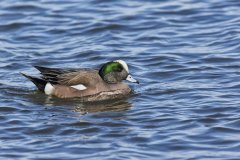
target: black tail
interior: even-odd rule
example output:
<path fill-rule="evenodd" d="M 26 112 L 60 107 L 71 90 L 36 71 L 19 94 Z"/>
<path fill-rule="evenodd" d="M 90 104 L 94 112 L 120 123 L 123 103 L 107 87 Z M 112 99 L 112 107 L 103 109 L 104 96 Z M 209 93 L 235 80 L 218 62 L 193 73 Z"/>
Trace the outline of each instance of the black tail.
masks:
<path fill-rule="evenodd" d="M 39 78 L 27 75 L 23 73 L 21 73 L 22 75 L 32 81 L 40 91 L 44 92 L 45 87 L 47 83 L 47 81 Z"/>

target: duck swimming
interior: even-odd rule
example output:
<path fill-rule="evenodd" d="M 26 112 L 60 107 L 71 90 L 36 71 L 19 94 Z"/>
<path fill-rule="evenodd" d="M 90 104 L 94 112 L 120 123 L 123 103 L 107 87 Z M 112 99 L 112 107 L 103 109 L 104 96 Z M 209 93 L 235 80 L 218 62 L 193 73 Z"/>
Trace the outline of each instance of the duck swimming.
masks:
<path fill-rule="evenodd" d="M 103 64 L 99 70 L 91 69 L 70 69 L 50 68 L 38 66 L 33 66 L 39 70 L 42 76 L 40 77 L 29 76 L 29 75 L 22 73 L 23 77 L 24 76 L 33 82 L 39 90 L 43 92 L 47 95 L 55 96 L 61 98 L 72 98 L 79 97 L 86 101 L 95 101 L 112 99 L 121 98 L 125 97 L 131 94 L 132 90 L 127 84 L 120 82 L 126 80 L 135 83 L 140 83 L 132 77 L 129 73 L 128 65 L 125 61 L 121 60 L 116 60 Z"/>

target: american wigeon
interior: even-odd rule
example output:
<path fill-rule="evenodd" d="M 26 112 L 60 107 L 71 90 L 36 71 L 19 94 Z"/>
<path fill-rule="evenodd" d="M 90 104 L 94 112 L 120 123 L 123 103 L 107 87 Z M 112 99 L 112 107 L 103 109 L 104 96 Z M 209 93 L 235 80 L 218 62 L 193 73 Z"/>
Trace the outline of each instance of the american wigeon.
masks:
<path fill-rule="evenodd" d="M 131 82 L 140 83 L 133 78 L 129 73 L 128 65 L 122 60 L 116 60 L 103 64 L 99 71 L 92 69 L 69 69 L 49 68 L 45 67 L 35 66 L 35 68 L 39 70 L 42 76 L 40 78 L 27 75 L 23 73 L 22 74 L 34 83 L 40 91 L 44 92 L 47 95 L 51 95 L 62 98 L 66 98 L 81 97 L 88 101 L 103 100 L 126 97 L 132 91 L 128 85 L 121 82 L 123 80 L 127 80 Z"/>

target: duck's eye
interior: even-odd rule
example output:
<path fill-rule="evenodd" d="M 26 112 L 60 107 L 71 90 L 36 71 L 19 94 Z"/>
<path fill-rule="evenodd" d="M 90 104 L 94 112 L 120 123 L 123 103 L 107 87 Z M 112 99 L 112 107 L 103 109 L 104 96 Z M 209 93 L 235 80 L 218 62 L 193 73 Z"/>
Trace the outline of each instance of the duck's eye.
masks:
<path fill-rule="evenodd" d="M 124 69 L 122 67 L 118 67 L 115 69 L 116 72 L 120 72 Z"/>
<path fill-rule="evenodd" d="M 115 68 L 115 71 L 118 72 L 122 72 L 123 68 L 122 66 L 119 66 Z"/>

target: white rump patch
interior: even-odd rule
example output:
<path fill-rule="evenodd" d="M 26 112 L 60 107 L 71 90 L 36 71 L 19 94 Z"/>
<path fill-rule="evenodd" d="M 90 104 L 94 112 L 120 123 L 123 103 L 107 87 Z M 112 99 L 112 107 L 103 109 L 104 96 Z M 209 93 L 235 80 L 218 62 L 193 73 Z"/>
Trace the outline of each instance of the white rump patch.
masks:
<path fill-rule="evenodd" d="M 128 66 L 126 62 L 122 60 L 116 60 L 113 62 L 117 62 L 121 64 L 125 70 L 129 73 L 129 71 Z"/>
<path fill-rule="evenodd" d="M 54 91 L 54 87 L 52 86 L 53 85 L 48 82 L 45 87 L 44 90 L 45 94 L 48 95 L 52 95 L 53 91 Z"/>
<path fill-rule="evenodd" d="M 71 87 L 76 89 L 79 90 L 83 90 L 87 89 L 86 86 L 85 86 L 81 84 L 72 86 Z"/>

